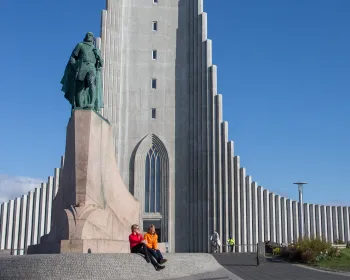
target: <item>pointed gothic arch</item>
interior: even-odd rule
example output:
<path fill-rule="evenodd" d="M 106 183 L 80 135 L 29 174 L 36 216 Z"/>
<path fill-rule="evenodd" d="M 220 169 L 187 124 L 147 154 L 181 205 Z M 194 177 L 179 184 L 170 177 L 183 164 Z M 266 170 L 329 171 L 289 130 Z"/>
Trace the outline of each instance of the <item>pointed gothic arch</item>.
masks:
<path fill-rule="evenodd" d="M 163 142 L 156 135 L 152 134 L 146 136 L 139 142 L 135 148 L 130 162 L 130 166 L 133 172 L 130 172 L 131 177 L 130 184 L 130 189 L 136 199 L 138 199 L 140 203 L 140 215 L 141 219 L 140 224 L 141 225 L 146 221 L 158 221 L 160 225 L 161 235 L 160 242 L 168 241 L 169 200 L 169 158 L 167 150 Z"/>

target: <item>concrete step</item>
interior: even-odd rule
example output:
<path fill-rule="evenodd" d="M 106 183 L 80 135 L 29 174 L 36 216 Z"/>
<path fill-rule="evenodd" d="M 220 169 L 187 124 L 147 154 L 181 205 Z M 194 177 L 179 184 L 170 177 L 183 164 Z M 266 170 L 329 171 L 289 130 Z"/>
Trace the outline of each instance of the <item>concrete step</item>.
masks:
<path fill-rule="evenodd" d="M 15 256 L 5 256 L 1 257 L 0 266 L 0 279 L 66 279 L 98 279 L 140 279 L 144 280 L 171 279 L 225 279 L 238 280 L 239 278 L 221 266 L 212 255 L 199 253 L 195 254 L 163 254 L 168 260 L 163 271 L 156 271 L 152 265 L 146 262 L 144 258 L 136 254 L 72 254 L 33 255 Z"/>
<path fill-rule="evenodd" d="M 0 255 L 11 255 L 11 250 L 5 250 L 7 249 L 3 250 L 0 250 Z"/>

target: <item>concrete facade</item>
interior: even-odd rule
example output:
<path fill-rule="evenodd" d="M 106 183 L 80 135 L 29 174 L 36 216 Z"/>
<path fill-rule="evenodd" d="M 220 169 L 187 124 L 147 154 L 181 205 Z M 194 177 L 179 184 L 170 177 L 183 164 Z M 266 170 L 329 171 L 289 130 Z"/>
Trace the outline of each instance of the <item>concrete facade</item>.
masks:
<path fill-rule="evenodd" d="M 102 115 L 111 122 L 113 129 L 113 141 L 118 165 L 123 182 L 140 202 L 140 225 L 145 227 L 150 223 L 156 224 L 160 233 L 160 242 L 168 242 L 171 252 L 210 252 L 209 236 L 213 229 L 218 231 L 224 244 L 230 235 L 235 238 L 238 252 L 254 251 L 257 241 L 293 242 L 299 238 L 300 215 L 304 216 L 303 225 L 305 236 L 324 238 L 330 241 L 341 239 L 348 241 L 350 236 L 349 225 L 349 208 L 303 204 L 278 195 L 258 185 L 241 165 L 239 156 L 234 154 L 234 143 L 228 139 L 228 123 L 223 120 L 222 104 L 223 96 L 217 92 L 217 68 L 212 61 L 212 42 L 207 37 L 207 14 L 203 12 L 203 0 L 159 0 L 157 4 L 150 0 L 108 0 L 106 10 L 102 12 L 101 38 L 96 41 L 105 60 L 103 79 L 105 108 Z M 22 254 L 25 247 L 39 243 L 41 236 L 48 233 L 51 223 L 52 200 L 56 196 L 59 186 L 60 169 L 55 169 L 54 176 L 31 192 L 17 199 L 2 203 L 0 217 L 0 249 L 11 249 L 17 254 Z M 154 168 L 146 165 L 149 158 L 155 159 Z M 160 177 L 148 180 L 154 170 Z M 146 193 L 147 182 L 151 182 Z M 153 210 L 147 203 L 155 206 Z"/>

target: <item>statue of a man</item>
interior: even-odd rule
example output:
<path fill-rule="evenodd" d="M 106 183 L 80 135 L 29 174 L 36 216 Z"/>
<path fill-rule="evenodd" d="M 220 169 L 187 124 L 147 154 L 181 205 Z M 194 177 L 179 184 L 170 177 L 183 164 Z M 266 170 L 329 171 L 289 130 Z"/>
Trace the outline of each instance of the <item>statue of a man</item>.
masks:
<path fill-rule="evenodd" d="M 72 111 L 76 108 L 90 108 L 98 112 L 103 107 L 102 90 L 102 80 L 101 69 L 103 65 L 103 60 L 101 57 L 100 50 L 94 45 L 95 39 L 93 33 L 88 32 L 85 37 L 84 41 L 78 44 L 73 51 L 66 67 L 64 75 L 61 81 L 62 86 L 62 90 L 65 94 L 65 98 L 69 101 L 72 106 Z"/>

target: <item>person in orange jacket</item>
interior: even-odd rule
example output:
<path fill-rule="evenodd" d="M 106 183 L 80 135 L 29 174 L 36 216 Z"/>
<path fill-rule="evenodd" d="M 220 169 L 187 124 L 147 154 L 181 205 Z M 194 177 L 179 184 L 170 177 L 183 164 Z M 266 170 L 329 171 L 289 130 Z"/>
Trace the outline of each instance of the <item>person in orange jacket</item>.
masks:
<path fill-rule="evenodd" d="M 158 236 L 156 232 L 155 231 L 155 227 L 154 225 L 150 225 L 149 229 L 148 227 L 148 231 L 144 236 L 144 238 L 147 243 L 146 244 L 148 248 L 148 252 L 152 254 L 158 262 L 160 264 L 164 264 L 167 260 L 168 259 L 164 259 L 159 249 L 158 248 Z"/>

